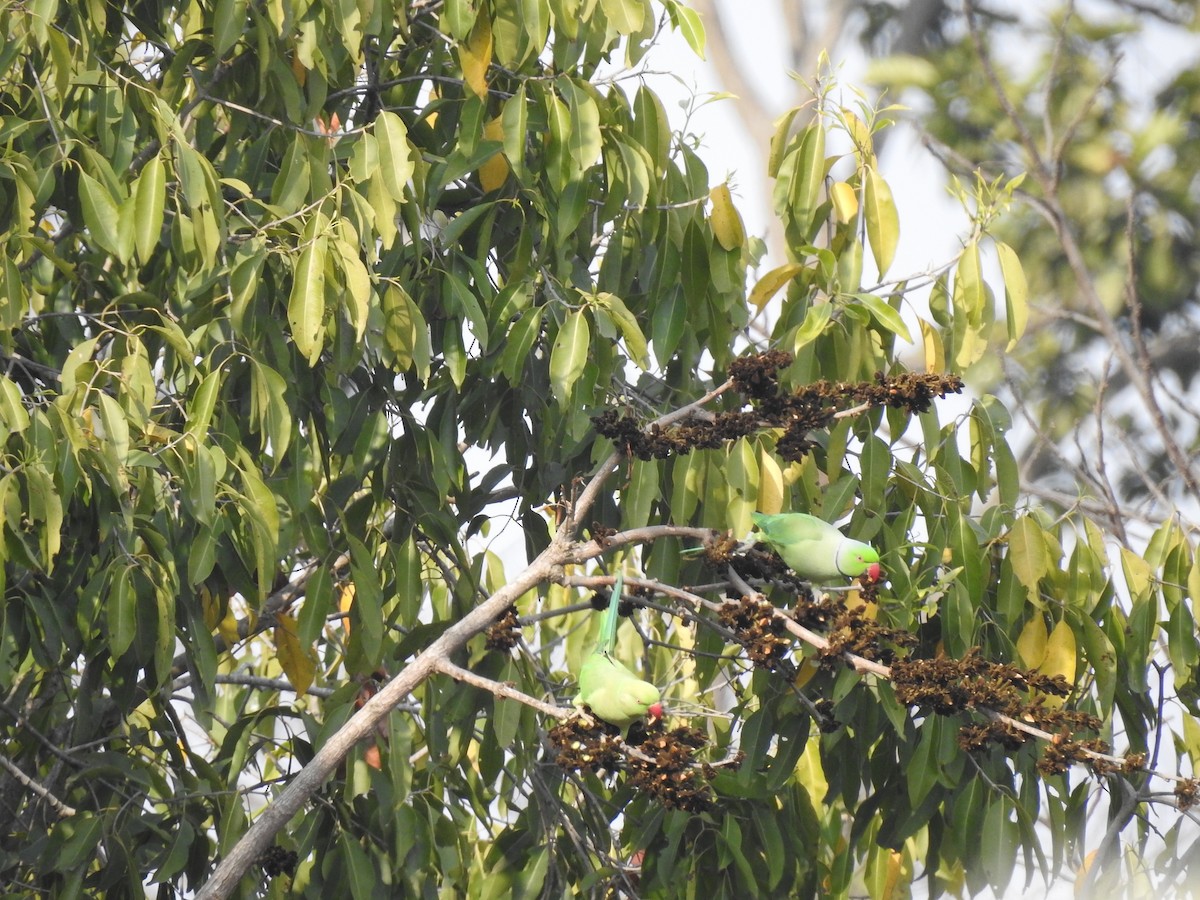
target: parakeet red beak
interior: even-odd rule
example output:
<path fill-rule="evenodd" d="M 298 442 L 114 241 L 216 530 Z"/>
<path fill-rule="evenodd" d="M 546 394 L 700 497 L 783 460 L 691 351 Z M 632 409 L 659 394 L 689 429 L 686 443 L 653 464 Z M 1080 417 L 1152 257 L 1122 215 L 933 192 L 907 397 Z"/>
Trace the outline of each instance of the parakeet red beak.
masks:
<path fill-rule="evenodd" d="M 664 709 L 662 703 L 655 703 L 648 707 L 647 713 L 654 719 L 659 719 L 663 717 L 664 713 Z"/>
<path fill-rule="evenodd" d="M 869 581 L 873 583 L 879 581 L 882 576 L 883 572 L 880 565 L 877 563 L 873 563 L 868 566 L 866 571 Z"/>

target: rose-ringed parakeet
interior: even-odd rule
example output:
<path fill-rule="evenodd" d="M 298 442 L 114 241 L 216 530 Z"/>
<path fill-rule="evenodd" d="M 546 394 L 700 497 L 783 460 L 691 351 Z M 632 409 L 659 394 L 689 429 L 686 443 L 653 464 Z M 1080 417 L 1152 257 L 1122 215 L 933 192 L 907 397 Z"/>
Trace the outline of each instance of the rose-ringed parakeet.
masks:
<path fill-rule="evenodd" d="M 842 577 L 859 577 L 865 573 L 871 581 L 877 581 L 881 574 L 878 552 L 868 544 L 847 538 L 834 526 L 814 516 L 798 513 L 769 514 L 753 513 L 752 518 L 761 535 L 791 569 L 803 578 L 815 581 L 833 580 Z"/>
<path fill-rule="evenodd" d="M 573 702 L 576 707 L 587 706 L 596 717 L 620 728 L 623 738 L 632 723 L 648 714 L 657 718 L 663 715 L 660 692 L 653 684 L 641 679 L 613 657 L 619 620 L 618 606 L 623 584 L 623 574 L 618 572 L 612 591 L 596 647 L 582 666 L 579 675 L 579 691 Z"/>

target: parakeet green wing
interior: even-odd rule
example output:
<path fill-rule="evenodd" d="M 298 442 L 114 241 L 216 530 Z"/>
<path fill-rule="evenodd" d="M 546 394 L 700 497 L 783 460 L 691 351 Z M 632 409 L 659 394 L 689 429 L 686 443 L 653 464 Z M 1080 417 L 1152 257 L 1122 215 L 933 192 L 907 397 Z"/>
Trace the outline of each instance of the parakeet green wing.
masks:
<path fill-rule="evenodd" d="M 850 539 L 834 526 L 814 516 L 798 513 L 769 514 L 754 513 L 752 517 L 763 538 L 772 546 L 788 566 L 800 576 L 814 580 L 830 580 L 842 577 L 857 577 L 865 573 L 873 582 L 881 575 L 878 552 L 868 544 Z"/>

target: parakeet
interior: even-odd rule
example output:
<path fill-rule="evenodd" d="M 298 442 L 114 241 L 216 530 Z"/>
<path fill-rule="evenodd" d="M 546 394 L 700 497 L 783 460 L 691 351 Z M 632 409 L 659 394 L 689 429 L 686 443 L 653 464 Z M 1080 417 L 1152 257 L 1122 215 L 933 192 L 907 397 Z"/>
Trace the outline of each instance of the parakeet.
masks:
<path fill-rule="evenodd" d="M 576 707 L 587 706 L 595 716 L 620 728 L 623 738 L 632 723 L 648 714 L 657 718 L 663 715 L 660 691 L 652 684 L 639 678 L 611 655 L 615 647 L 618 624 L 618 606 L 623 584 L 623 575 L 618 571 L 596 647 L 582 666 L 579 675 L 579 691 L 573 702 Z"/>
<path fill-rule="evenodd" d="M 787 565 L 801 577 L 817 581 L 833 580 L 842 577 L 857 577 L 865 573 L 871 581 L 877 581 L 881 574 L 878 552 L 870 545 L 847 538 L 836 527 L 814 516 L 797 513 L 769 514 L 753 513 L 752 517 L 763 538 L 773 547 Z"/>

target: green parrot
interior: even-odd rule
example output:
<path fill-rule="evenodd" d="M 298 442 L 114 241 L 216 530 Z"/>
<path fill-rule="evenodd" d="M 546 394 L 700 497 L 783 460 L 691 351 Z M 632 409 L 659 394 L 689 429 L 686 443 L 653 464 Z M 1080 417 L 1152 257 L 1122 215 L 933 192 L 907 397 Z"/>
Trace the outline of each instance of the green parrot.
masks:
<path fill-rule="evenodd" d="M 653 684 L 639 678 L 611 655 L 615 647 L 618 624 L 618 606 L 623 584 L 623 573 L 618 572 L 596 646 L 582 666 L 579 675 L 579 692 L 572 703 L 581 709 L 585 704 L 596 717 L 620 728 L 623 738 L 632 723 L 648 714 L 659 719 L 663 714 L 660 692 Z"/>
<path fill-rule="evenodd" d="M 817 581 L 833 580 L 842 577 L 858 577 L 865 573 L 872 582 L 877 581 L 882 574 L 877 551 L 869 545 L 846 537 L 834 526 L 814 516 L 797 513 L 787 513 L 770 515 L 755 512 L 752 517 L 763 538 L 773 547 L 787 565 L 801 577 Z"/>

